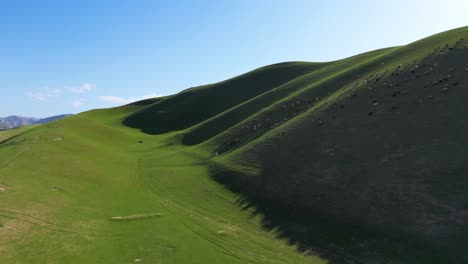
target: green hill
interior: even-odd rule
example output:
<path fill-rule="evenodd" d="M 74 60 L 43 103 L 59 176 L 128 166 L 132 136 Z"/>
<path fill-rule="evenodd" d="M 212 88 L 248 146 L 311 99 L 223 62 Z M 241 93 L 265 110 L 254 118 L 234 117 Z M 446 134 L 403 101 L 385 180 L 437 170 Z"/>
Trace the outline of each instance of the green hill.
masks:
<path fill-rule="evenodd" d="M 171 96 L 152 105 L 136 113 L 129 116 L 124 123 L 129 126 L 143 129 L 146 133 L 158 134 L 187 128 L 207 119 L 249 99 L 285 83 L 306 73 L 323 67 L 327 63 L 283 63 L 264 67 L 220 83 L 192 88 L 179 93 L 175 96 Z"/>
<path fill-rule="evenodd" d="M 374 51 L 338 61 L 322 63 L 291 62 L 267 66 L 223 82 L 189 89 L 175 95 L 147 100 L 112 109 L 90 111 L 34 128 L 0 143 L 0 258 L 3 263 L 359 263 L 467 263 L 468 219 L 467 141 L 468 55 L 468 27 L 438 34 L 405 46 Z"/>
<path fill-rule="evenodd" d="M 27 126 L 24 126 L 11 129 L 0 130 L 0 143 L 10 138 L 20 134 L 24 132 L 37 126 L 38 125 L 31 125 Z"/>

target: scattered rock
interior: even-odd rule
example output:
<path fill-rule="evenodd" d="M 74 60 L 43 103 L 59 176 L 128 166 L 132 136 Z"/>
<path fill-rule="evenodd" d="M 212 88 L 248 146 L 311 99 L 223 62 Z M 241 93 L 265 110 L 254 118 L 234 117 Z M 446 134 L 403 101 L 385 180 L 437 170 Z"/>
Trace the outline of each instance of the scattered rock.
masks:
<path fill-rule="evenodd" d="M 0 192 L 2 192 L 6 191 L 6 189 L 1 187 L 0 188 Z"/>
<path fill-rule="evenodd" d="M 447 87 L 444 87 L 440 90 L 443 92 L 448 92 L 449 91 L 449 87 L 445 86 Z"/>
<path fill-rule="evenodd" d="M 57 137 L 52 139 L 54 141 L 61 141 L 64 139 L 61 137 Z"/>
<path fill-rule="evenodd" d="M 60 188 L 58 187 L 53 186 L 49 186 L 49 189 L 55 191 L 60 190 Z"/>
<path fill-rule="evenodd" d="M 133 261 L 135 262 L 141 262 L 143 260 L 139 258 L 138 258 Z"/>

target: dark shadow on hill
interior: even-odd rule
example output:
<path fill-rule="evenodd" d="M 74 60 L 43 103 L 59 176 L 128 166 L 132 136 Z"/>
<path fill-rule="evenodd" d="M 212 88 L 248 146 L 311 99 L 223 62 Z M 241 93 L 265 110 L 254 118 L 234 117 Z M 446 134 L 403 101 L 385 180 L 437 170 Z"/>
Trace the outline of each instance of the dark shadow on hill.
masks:
<path fill-rule="evenodd" d="M 468 76 L 467 55 L 468 48 L 459 49 L 463 39 L 458 39 L 455 44 L 437 47 L 422 61 L 412 61 L 391 68 L 379 83 L 366 81 L 365 86 L 320 112 L 311 112 L 301 101 L 300 108 L 294 106 L 294 113 L 308 111 L 299 122 L 285 130 L 280 130 L 269 138 L 238 152 L 229 159 L 234 163 L 254 166 L 260 164 L 263 172 L 253 175 L 235 173 L 212 166 L 212 176 L 238 195 L 237 206 L 263 216 L 263 228 L 277 231 L 279 236 L 287 239 L 306 254 L 317 254 L 333 263 L 468 263 L 468 238 L 466 156 L 467 137 L 466 106 Z M 271 130 L 266 117 L 251 121 L 252 130 L 246 125 L 246 133 L 230 133 L 211 155 L 217 156 L 247 144 L 263 132 L 257 128 Z M 290 120 L 294 115 L 288 115 L 284 120 Z"/>
<path fill-rule="evenodd" d="M 304 212 L 292 205 L 284 206 L 268 202 L 260 196 L 259 188 L 253 187 L 247 188 L 252 185 L 242 181 L 243 175 L 221 169 L 213 165 L 210 170 L 212 177 L 234 193 L 236 197 L 236 206 L 245 211 L 249 211 L 252 217 L 262 216 L 262 225 L 265 230 L 275 232 L 279 238 L 287 240 L 290 245 L 295 246 L 301 253 L 311 256 L 318 256 L 329 261 L 330 264 L 386 263 L 460 263 L 456 257 L 445 254 L 428 243 L 399 233 L 373 229 L 348 222 L 344 222 L 315 212 Z"/>
<path fill-rule="evenodd" d="M 173 131 L 179 131 L 191 127 L 250 99 L 260 94 L 264 93 L 293 79 L 326 65 L 326 63 L 314 63 L 293 62 L 289 63 L 282 63 L 263 67 L 247 73 L 222 82 L 187 89 L 175 95 L 166 97 L 162 100 L 155 102 L 127 117 L 123 122 L 123 124 L 130 127 L 139 129 L 143 132 L 149 134 L 161 134 Z"/>

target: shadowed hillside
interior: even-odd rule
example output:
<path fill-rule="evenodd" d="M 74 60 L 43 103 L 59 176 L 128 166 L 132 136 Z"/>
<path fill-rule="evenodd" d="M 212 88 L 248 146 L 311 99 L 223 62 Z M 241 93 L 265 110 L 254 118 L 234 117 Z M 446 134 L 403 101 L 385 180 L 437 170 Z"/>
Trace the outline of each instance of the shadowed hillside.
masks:
<path fill-rule="evenodd" d="M 278 206 L 316 214 L 343 222 L 373 228 L 382 232 L 429 241 L 441 252 L 449 252 L 454 264 L 468 261 L 466 251 L 468 235 L 468 207 L 467 154 L 468 142 L 465 136 L 468 132 L 467 109 L 468 89 L 468 50 L 463 44 L 463 38 L 468 37 L 468 30 L 462 29 L 431 38 L 391 52 L 376 61 L 373 65 L 380 65 L 378 78 L 372 71 L 363 71 L 360 77 L 339 88 L 329 89 L 330 94 L 314 102 L 312 92 L 306 91 L 293 98 L 283 101 L 281 107 L 272 107 L 221 135 L 215 154 L 235 150 L 221 156 L 214 170 L 217 178 L 258 199 L 273 202 Z M 442 41 L 423 57 L 417 54 L 412 58 L 407 55 L 418 50 L 424 44 L 443 37 Z M 406 60 L 399 59 L 403 55 Z"/>
<path fill-rule="evenodd" d="M 159 133 L 186 129 L 175 134 L 183 143 L 208 152 L 211 157 L 210 165 L 213 176 L 244 197 L 242 204 L 248 204 L 266 216 L 265 221 L 276 228 L 284 230 L 283 234 L 301 245 L 320 244 L 325 253 L 332 243 L 348 254 L 361 257 L 355 261 L 367 262 L 379 254 L 406 263 L 425 261 L 456 263 L 468 261 L 465 251 L 468 234 L 468 196 L 467 165 L 466 161 L 468 144 L 465 136 L 468 132 L 466 101 L 468 97 L 468 37 L 468 28 L 461 28 L 432 36 L 405 46 L 375 51 L 343 60 L 323 64 L 293 77 L 284 78 L 273 85 L 264 84 L 269 77 L 257 79 L 255 84 L 266 88 L 243 96 L 243 85 L 231 81 L 228 91 L 223 83 L 214 84 L 202 89 L 190 89 L 144 109 L 126 120 L 125 124 Z M 298 220 L 294 223 L 277 215 L 294 213 L 300 218 L 326 219 L 344 230 L 337 240 L 319 244 L 309 232 L 292 230 L 291 226 L 298 225 L 307 230 L 321 229 L 319 222 Z M 362 232 L 380 235 L 383 244 L 370 246 L 373 235 L 361 236 Z M 356 249 L 347 244 L 356 239 L 373 249 Z M 204 98 L 207 92 L 219 91 L 209 104 Z M 346 235 L 353 226 L 362 231 L 357 235 Z M 391 243 L 402 247 L 383 252 Z M 412 259 L 407 257 L 415 248 L 419 249 Z M 333 236 L 332 227 L 323 237 Z M 139 115 L 140 124 L 131 123 Z M 276 76 L 284 69 L 277 69 Z M 247 84 L 251 80 L 243 78 Z M 226 98 L 222 92 L 226 89 Z M 365 252 L 374 250 L 378 253 Z"/>

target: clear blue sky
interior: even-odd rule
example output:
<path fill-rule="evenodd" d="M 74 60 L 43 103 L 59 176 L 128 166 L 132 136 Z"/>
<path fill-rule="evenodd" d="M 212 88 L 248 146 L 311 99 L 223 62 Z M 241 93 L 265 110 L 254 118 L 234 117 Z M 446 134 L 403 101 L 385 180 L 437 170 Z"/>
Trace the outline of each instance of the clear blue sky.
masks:
<path fill-rule="evenodd" d="M 338 59 L 379 48 L 406 44 L 432 34 L 454 28 L 468 25 L 468 0 L 438 1 L 429 0 L 355 1 L 324 1 L 296 0 L 175 1 L 111 0 L 42 1 L 0 0 L 0 116 L 17 115 L 43 117 L 65 113 L 75 113 L 90 109 L 114 106 L 149 96 L 172 94 L 189 87 L 220 81 L 264 65 L 285 61 L 326 61 Z"/>

